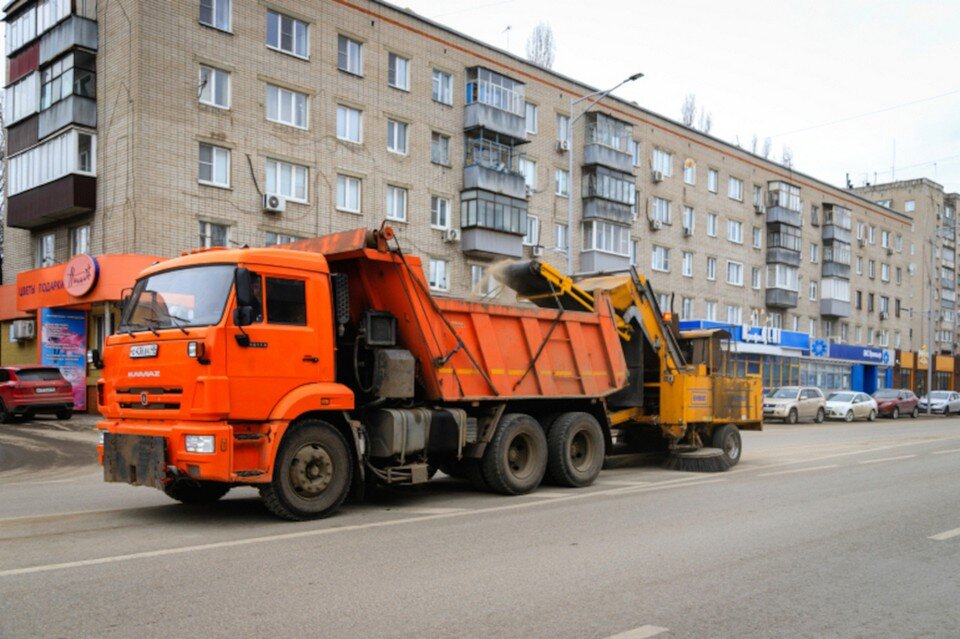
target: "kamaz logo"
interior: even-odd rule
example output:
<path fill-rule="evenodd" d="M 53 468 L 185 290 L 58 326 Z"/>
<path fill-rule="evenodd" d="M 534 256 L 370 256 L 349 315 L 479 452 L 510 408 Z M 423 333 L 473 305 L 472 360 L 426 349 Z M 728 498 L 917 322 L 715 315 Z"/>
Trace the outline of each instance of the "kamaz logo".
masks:
<path fill-rule="evenodd" d="M 156 370 L 150 371 L 132 371 L 128 372 L 128 377 L 133 378 L 143 378 L 160 377 L 160 371 Z"/>

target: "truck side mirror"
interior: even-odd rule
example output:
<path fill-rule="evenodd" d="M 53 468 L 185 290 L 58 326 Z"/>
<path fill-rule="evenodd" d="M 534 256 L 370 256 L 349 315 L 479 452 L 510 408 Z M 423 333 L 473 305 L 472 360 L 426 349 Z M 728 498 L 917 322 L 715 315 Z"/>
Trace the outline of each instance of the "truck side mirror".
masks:
<path fill-rule="evenodd" d="M 254 319 L 253 295 L 251 273 L 246 267 L 240 267 L 235 270 L 236 306 L 233 316 L 234 324 L 239 327 L 251 325 Z"/>

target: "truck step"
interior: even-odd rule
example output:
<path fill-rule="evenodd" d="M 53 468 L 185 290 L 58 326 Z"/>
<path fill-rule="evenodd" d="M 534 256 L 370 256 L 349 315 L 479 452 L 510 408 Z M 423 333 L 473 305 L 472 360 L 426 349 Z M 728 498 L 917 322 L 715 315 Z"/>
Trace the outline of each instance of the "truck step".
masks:
<path fill-rule="evenodd" d="M 262 475 L 266 472 L 262 470 L 241 470 L 234 473 L 234 474 L 240 477 L 250 477 Z"/>
<path fill-rule="evenodd" d="M 266 438 L 268 434 L 262 433 L 238 433 L 233 436 L 237 440 L 256 440 Z"/>

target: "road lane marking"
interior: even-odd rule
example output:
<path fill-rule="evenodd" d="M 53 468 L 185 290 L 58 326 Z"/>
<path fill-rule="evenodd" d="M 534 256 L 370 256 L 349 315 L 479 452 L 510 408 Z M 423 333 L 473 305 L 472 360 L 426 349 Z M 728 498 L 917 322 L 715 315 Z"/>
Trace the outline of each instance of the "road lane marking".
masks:
<path fill-rule="evenodd" d="M 464 512 L 469 510 L 465 508 L 439 507 L 423 507 L 412 506 L 408 507 L 391 507 L 384 510 L 395 513 L 405 514 L 426 515 L 433 515 L 446 514 L 458 512 Z"/>
<path fill-rule="evenodd" d="M 952 530 L 947 531 L 934 535 L 933 535 L 928 538 L 932 540 L 943 541 L 955 537 L 960 536 L 960 527 Z"/>
<path fill-rule="evenodd" d="M 98 509 L 83 511 L 75 511 L 38 515 L 30 515 L 13 517 L 0 519 L 0 526 L 22 523 L 32 521 L 58 520 L 87 515 L 92 515 L 123 512 L 131 510 L 130 508 L 112 508 L 110 509 Z"/>
<path fill-rule="evenodd" d="M 547 504 L 608 496 L 650 492 L 722 482 L 726 480 L 712 478 L 694 482 L 689 480 L 694 478 L 682 478 L 678 480 L 659 482 L 650 486 L 624 487 L 601 491 L 582 491 L 552 499 L 533 500 L 480 509 L 416 516 L 397 519 L 316 529 L 203 544 L 147 551 L 75 561 L 0 570 L 0 578 L 109 564 L 227 548 L 231 548 L 276 541 L 316 537 L 341 533 L 391 527 L 400 525 L 525 509 Z"/>
<path fill-rule="evenodd" d="M 960 453 L 960 448 L 956 448 L 958 449 L 950 449 L 938 451 L 933 451 L 932 454 L 937 455 L 945 454 Z"/>
<path fill-rule="evenodd" d="M 645 625 L 637 628 L 613 635 L 610 636 L 606 639 L 647 639 L 658 635 L 668 631 L 668 629 L 651 625 Z"/>
<path fill-rule="evenodd" d="M 917 456 L 916 454 L 909 454 L 911 455 L 906 455 L 884 458 L 875 459 L 867 460 L 862 460 L 857 463 L 861 464 L 870 464 L 901 460 L 913 458 Z"/>
<path fill-rule="evenodd" d="M 825 465 L 806 468 L 789 470 L 758 474 L 757 477 L 766 477 L 784 475 L 824 470 L 839 467 L 835 463 L 830 465 Z"/>

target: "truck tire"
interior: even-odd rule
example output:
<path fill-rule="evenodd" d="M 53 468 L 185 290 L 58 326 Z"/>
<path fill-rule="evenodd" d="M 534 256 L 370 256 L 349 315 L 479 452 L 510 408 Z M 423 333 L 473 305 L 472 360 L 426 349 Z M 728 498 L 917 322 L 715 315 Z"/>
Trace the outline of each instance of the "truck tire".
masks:
<path fill-rule="evenodd" d="M 712 446 L 723 451 L 723 456 L 731 468 L 738 463 L 742 454 L 742 439 L 738 428 L 732 424 L 726 424 L 714 430 L 712 438 Z"/>
<path fill-rule="evenodd" d="M 552 423 L 547 438 L 547 469 L 550 479 L 559 486 L 570 487 L 583 487 L 591 485 L 596 479 L 603 465 L 605 454 L 605 441 L 602 429 L 596 419 L 588 413 L 580 412 L 570 412 L 562 415 Z"/>
<path fill-rule="evenodd" d="M 176 480 L 164 487 L 164 493 L 171 498 L 184 504 L 195 505 L 209 504 L 215 502 L 224 496 L 231 489 L 229 485 L 217 482 L 202 482 L 190 480 Z"/>
<path fill-rule="evenodd" d="M 508 495 L 524 494 L 532 491 L 540 484 L 546 471 L 547 461 L 547 442 L 543 429 L 536 420 L 525 414 L 515 413 L 504 415 L 499 424 L 492 440 L 487 446 L 480 464 L 483 479 L 493 492 Z"/>
<path fill-rule="evenodd" d="M 323 420 L 311 419 L 302 422 L 288 430 L 280 445 L 274 467 L 273 477 L 270 483 L 260 486 L 260 495 L 267 508 L 278 517 L 295 521 L 327 517 L 335 513 L 340 507 L 349 493 L 353 471 L 351 453 L 346 441 L 337 429 Z"/>

